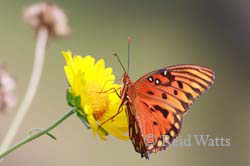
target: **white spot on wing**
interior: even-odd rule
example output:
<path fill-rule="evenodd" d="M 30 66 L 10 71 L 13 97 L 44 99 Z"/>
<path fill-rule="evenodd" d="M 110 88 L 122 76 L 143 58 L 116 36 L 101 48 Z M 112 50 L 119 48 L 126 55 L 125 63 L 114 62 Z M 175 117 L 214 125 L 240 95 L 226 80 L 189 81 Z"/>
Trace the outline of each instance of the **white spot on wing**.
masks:
<path fill-rule="evenodd" d="M 153 82 L 153 79 L 154 78 L 150 77 L 147 79 L 151 82 Z"/>
<path fill-rule="evenodd" d="M 167 70 L 164 70 L 163 75 L 166 76 L 167 76 Z"/>
<path fill-rule="evenodd" d="M 160 80 L 158 79 L 156 79 L 155 82 L 156 85 L 159 85 L 160 84 Z"/>

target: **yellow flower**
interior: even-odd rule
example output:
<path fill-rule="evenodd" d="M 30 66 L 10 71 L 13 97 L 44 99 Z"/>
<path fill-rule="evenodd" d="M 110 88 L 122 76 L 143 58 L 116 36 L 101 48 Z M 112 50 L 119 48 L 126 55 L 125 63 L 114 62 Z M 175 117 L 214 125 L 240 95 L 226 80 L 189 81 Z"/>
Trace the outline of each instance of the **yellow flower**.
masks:
<path fill-rule="evenodd" d="M 84 57 L 77 55 L 72 57 L 72 53 L 70 51 L 62 52 L 65 58 L 66 62 L 66 66 L 64 67 L 67 78 L 70 85 L 70 91 L 73 96 L 80 96 L 81 100 L 80 105 L 82 109 L 80 113 L 86 116 L 88 122 L 95 136 L 96 132 L 104 141 L 106 139 L 105 134 L 106 133 L 101 130 L 97 126 L 117 113 L 121 101 L 115 92 L 110 89 L 116 88 L 116 89 L 120 88 L 120 85 L 114 83 L 115 77 L 112 73 L 112 68 L 105 68 L 105 64 L 103 59 L 98 60 L 95 64 L 95 59 L 89 55 Z M 105 131 L 114 136 L 120 139 L 128 140 L 128 136 L 123 134 L 128 131 L 128 127 L 126 113 L 127 112 L 123 111 L 117 116 L 112 120 L 109 121 L 102 126 Z"/>

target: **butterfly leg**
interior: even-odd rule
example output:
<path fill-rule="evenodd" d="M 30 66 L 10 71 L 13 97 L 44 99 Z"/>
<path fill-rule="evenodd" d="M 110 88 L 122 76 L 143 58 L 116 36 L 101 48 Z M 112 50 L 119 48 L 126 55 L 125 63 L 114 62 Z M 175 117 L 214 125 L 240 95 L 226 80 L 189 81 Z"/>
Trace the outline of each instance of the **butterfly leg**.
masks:
<path fill-rule="evenodd" d="M 103 90 L 107 84 L 107 83 L 112 81 L 113 82 L 115 80 L 107 80 L 104 84 L 101 91 L 103 91 Z M 116 80 L 117 80 L 117 79 L 116 78 Z"/>
<path fill-rule="evenodd" d="M 119 98 L 121 98 L 120 93 L 119 95 L 118 90 L 122 89 L 121 88 L 120 86 L 117 90 L 116 88 L 109 89 L 109 92 L 111 90 L 115 90 L 112 92 L 115 92 Z"/>
<path fill-rule="evenodd" d="M 98 129 L 100 129 L 100 127 L 101 127 L 106 123 L 111 120 L 112 122 L 114 118 L 120 114 L 123 110 L 122 108 L 123 104 L 121 104 L 118 109 L 118 112 L 114 115 L 103 122 L 99 125 Z M 124 104 L 126 104 L 125 102 Z"/>
<path fill-rule="evenodd" d="M 118 91 L 118 90 L 122 89 L 119 87 L 120 88 L 115 89 L 117 88 L 112 88 L 105 91 L 97 92 L 95 93 L 106 93 L 110 92 L 111 93 L 115 92 L 120 99 L 121 97 Z"/>

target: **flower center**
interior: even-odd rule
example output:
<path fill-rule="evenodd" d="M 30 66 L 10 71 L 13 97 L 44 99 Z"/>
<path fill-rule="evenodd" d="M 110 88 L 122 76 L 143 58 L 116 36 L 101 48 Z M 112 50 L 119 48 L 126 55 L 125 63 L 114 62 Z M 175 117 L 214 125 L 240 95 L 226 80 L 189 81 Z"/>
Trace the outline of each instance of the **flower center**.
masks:
<path fill-rule="evenodd" d="M 96 120 L 101 120 L 106 112 L 107 110 L 108 112 L 109 106 L 109 98 L 108 93 L 102 92 L 100 89 L 102 88 L 93 88 L 94 90 L 89 91 L 90 103 L 91 106 L 93 111 L 93 114 Z"/>

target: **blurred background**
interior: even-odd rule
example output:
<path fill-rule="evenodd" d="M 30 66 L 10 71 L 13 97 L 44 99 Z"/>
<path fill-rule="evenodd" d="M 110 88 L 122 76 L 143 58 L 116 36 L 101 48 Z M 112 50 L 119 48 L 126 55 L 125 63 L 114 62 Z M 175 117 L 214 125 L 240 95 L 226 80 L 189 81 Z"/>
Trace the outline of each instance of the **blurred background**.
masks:
<path fill-rule="evenodd" d="M 249 113 L 250 105 L 249 101 L 250 83 L 249 72 L 250 54 L 250 1 L 241 0 L 237 1 L 229 0 L 191 0 L 187 1 L 145 0 L 108 0 L 104 1 L 98 0 L 57 0 L 52 1 L 65 10 L 69 18 L 69 22 L 72 32 L 71 36 L 63 40 L 53 39 L 49 41 L 44 69 L 37 93 L 32 104 L 31 109 L 20 129 L 14 142 L 18 141 L 25 137 L 32 128 L 45 128 L 55 120 L 69 110 L 65 98 L 67 83 L 63 67 L 65 63 L 60 51 L 69 49 L 74 53 L 85 55 L 90 54 L 97 58 L 104 58 L 107 66 L 111 66 L 117 78 L 122 78 L 123 71 L 112 54 L 117 51 L 125 65 L 127 64 L 127 36 L 132 36 L 130 77 L 134 80 L 153 70 L 170 65 L 188 63 L 205 65 L 211 67 L 216 73 L 216 81 L 212 88 L 193 105 L 189 113 L 185 116 L 181 135 L 206 134 L 211 135 L 211 138 L 222 137 L 231 140 L 231 147 L 171 147 L 167 150 L 153 155 L 149 161 L 140 158 L 140 154 L 135 152 L 131 143 L 119 140 L 109 136 L 106 142 L 94 137 L 91 132 L 85 128 L 76 116 L 71 117 L 52 132 L 59 139 L 55 141 L 48 137 L 44 136 L 23 147 L 6 157 L 2 165 L 11 166 L 64 166 L 71 165 L 78 166 L 83 165 L 94 166 L 98 165 L 143 166 L 155 165 L 159 166 L 204 165 L 249 165 Z M 5 64 L 9 72 L 13 75 L 17 82 L 17 93 L 19 102 L 23 99 L 32 70 L 35 41 L 35 35 L 29 27 L 23 23 L 21 15 L 23 8 L 35 2 L 30 0 L 20 1 L 2 1 L 0 7 L 0 18 L 1 22 L 0 31 L 0 63 Z M 16 112 L 17 105 L 11 112 L 0 116 L 0 141 L 2 140 Z"/>

